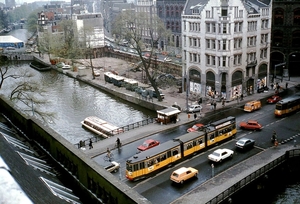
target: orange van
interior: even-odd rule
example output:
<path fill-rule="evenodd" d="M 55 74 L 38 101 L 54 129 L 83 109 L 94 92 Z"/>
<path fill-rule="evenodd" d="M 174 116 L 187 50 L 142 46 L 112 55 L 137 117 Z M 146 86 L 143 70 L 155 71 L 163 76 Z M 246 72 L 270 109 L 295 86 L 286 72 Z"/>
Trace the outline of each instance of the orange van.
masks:
<path fill-rule="evenodd" d="M 258 100 L 254 100 L 256 101 L 251 101 L 246 103 L 244 106 L 244 111 L 248 112 L 252 112 L 256 110 L 261 108 L 261 102 Z"/>

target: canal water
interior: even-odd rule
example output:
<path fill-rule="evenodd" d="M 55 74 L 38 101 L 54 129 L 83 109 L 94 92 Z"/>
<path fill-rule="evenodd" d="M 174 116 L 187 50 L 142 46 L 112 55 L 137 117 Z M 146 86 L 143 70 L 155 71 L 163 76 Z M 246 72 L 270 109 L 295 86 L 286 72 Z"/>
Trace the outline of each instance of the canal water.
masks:
<path fill-rule="evenodd" d="M 40 84 L 41 89 L 45 91 L 44 95 L 41 99 L 47 99 L 47 104 L 41 107 L 41 110 L 55 113 L 55 119 L 46 122 L 49 126 L 70 142 L 74 144 L 82 140 L 95 136 L 94 134 L 86 130 L 82 127 L 80 122 L 86 117 L 94 115 L 118 126 L 122 126 L 142 120 L 149 117 L 155 117 L 157 113 L 136 106 L 104 93 L 86 84 L 54 71 L 46 72 L 39 72 L 29 67 L 28 64 L 14 66 L 14 71 L 19 71 L 24 69 L 26 72 L 30 72 L 34 75 L 33 79 Z M 300 203 L 300 196 L 299 192 L 300 188 L 300 182 L 290 182 L 280 190 L 275 192 L 271 199 L 265 203 L 280 204 Z M 24 28 L 10 32 L 9 34 L 25 42 L 30 36 Z M 0 91 L 0 93 L 7 96 L 11 93 L 12 86 L 15 82 L 13 79 L 5 80 L 5 83 Z M 18 104 L 22 109 L 28 108 Z M 30 115 L 35 113 L 29 112 Z"/>

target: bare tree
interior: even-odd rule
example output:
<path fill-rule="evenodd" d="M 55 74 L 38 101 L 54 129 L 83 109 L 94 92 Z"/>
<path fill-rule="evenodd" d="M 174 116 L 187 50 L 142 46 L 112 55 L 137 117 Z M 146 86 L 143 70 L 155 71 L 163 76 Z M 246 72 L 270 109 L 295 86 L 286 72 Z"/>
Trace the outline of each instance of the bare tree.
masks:
<path fill-rule="evenodd" d="M 171 35 L 171 31 L 165 29 L 164 23 L 156 16 L 144 12 L 136 13 L 128 10 L 123 12 L 118 16 L 113 24 L 112 32 L 119 40 L 126 39 L 131 47 L 136 51 L 143 65 L 141 70 L 146 73 L 146 77 L 155 91 L 159 101 L 162 101 L 157 85 L 155 81 L 155 75 L 157 71 L 157 64 L 156 55 L 154 50 L 160 40 L 167 38 Z M 146 59 L 143 55 L 143 49 L 145 46 L 145 44 L 150 44 L 150 54 Z"/>
<path fill-rule="evenodd" d="M 40 88 L 40 84 L 32 80 L 33 74 L 25 70 L 19 69 L 17 71 L 13 71 L 8 61 L 4 56 L 0 56 L 0 89 L 4 88 L 3 87 L 4 81 L 10 78 L 15 79 L 14 83 L 11 83 L 13 87 L 11 92 L 9 96 L 10 100 L 14 101 L 15 103 L 20 102 L 24 104 L 29 109 L 22 109 L 26 112 L 30 111 L 35 116 L 42 119 L 44 122 L 53 121 L 54 113 L 42 111 L 38 108 L 42 105 L 47 103 L 46 97 L 42 96 L 43 91 Z"/>

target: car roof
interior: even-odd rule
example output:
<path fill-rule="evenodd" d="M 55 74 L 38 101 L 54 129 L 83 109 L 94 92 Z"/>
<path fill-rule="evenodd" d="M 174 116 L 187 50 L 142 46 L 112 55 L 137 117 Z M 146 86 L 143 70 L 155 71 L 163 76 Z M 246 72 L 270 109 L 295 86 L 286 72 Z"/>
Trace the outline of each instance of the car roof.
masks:
<path fill-rule="evenodd" d="M 189 169 L 185 167 L 182 167 L 174 171 L 174 173 L 180 174 L 187 171 Z"/>
<path fill-rule="evenodd" d="M 245 142 L 248 140 L 252 140 L 248 138 L 242 138 L 237 141 L 240 142 L 242 141 Z"/>
<path fill-rule="evenodd" d="M 259 123 L 255 120 L 248 120 L 248 123 Z"/>
<path fill-rule="evenodd" d="M 144 143 L 148 143 L 156 141 L 152 139 L 148 139 L 144 141 Z"/>
<path fill-rule="evenodd" d="M 229 149 L 224 148 L 222 149 L 218 149 L 213 152 L 221 153 L 225 151 L 228 151 Z"/>

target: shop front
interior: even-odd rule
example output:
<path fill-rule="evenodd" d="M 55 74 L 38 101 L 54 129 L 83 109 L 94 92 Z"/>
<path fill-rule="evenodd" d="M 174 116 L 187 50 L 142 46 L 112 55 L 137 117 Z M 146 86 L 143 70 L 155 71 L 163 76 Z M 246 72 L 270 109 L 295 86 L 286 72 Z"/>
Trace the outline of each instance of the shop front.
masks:
<path fill-rule="evenodd" d="M 230 90 L 230 100 L 236 100 L 242 95 L 243 91 L 243 85 L 242 87 L 243 79 L 242 72 L 240 71 L 235 71 L 232 76 L 232 82 Z"/>

